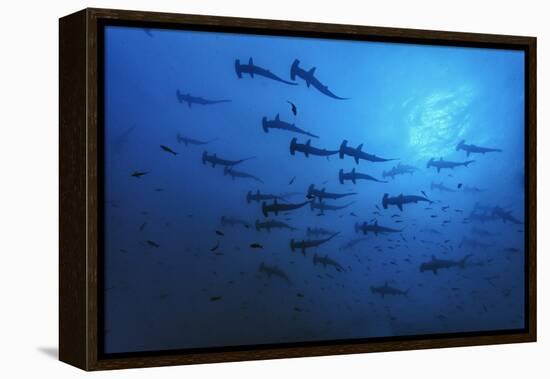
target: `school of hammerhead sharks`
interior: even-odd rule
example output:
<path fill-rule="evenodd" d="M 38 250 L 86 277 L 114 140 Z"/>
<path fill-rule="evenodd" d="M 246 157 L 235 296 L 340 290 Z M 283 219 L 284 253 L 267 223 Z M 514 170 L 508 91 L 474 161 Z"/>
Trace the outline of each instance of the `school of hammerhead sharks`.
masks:
<path fill-rule="evenodd" d="M 291 195 L 254 191 L 249 191 L 243 196 L 248 204 L 257 204 L 264 219 L 253 222 L 225 215 L 220 218 L 221 226 L 254 228 L 258 231 L 287 230 L 294 233 L 297 229 L 277 217 L 288 216 L 306 206 L 319 215 L 348 208 L 352 204 L 336 205 L 331 201 L 358 195 L 354 192 L 339 193 L 328 191 L 311 183 L 303 195 L 303 201 L 293 202 L 288 199 Z M 280 132 L 305 136 L 307 140 L 301 144 L 296 137 L 292 138 L 288 147 L 291 155 L 301 153 L 307 158 L 336 156 L 340 159 L 352 159 L 358 166 L 361 161 L 380 163 L 399 160 L 394 157 L 384 158 L 363 150 L 363 145 L 351 146 L 347 140 L 343 140 L 338 149 L 332 150 L 312 145 L 312 140 L 319 136 L 281 119 L 278 113 L 273 119 L 263 117 L 259 126 L 265 133 Z M 246 64 L 236 59 L 233 66 L 238 79 L 261 77 L 294 87 L 300 79 L 308 88 L 312 87 L 323 95 L 338 101 L 349 100 L 333 93 L 316 75 L 316 67 L 307 70 L 301 67 L 298 58 L 290 66 L 290 80 L 286 80 L 259 66 L 250 58 Z M 204 150 L 197 157 L 203 164 L 216 168 L 223 168 L 223 174 L 232 178 L 263 183 L 257 175 L 238 169 L 242 163 L 253 158 L 232 159 L 220 156 L 216 152 Z M 334 173 L 335 182 L 342 184 L 350 182 L 355 185 L 359 181 L 386 183 L 397 176 L 415 173 L 419 168 L 399 162 L 390 169 L 382 171 L 382 180 L 354 169 L 348 172 L 341 169 Z M 456 150 L 465 152 L 467 161 L 452 161 L 441 158 L 431 158 L 426 165 L 426 169 L 433 169 L 438 173 L 444 170 L 451 170 L 461 167 L 467 168 L 476 161 L 469 158 L 473 155 L 482 156 L 489 153 L 501 153 L 502 149 L 483 147 L 467 143 L 463 140 L 456 145 Z M 499 206 L 488 206 L 477 203 L 469 215 L 464 216 L 464 223 L 481 223 L 498 221 L 514 225 L 524 224 L 510 212 Z M 305 239 L 289 238 L 289 247 L 292 252 L 298 252 L 306 256 L 307 252 L 326 244 L 340 233 L 320 228 L 307 227 Z M 400 211 L 409 206 L 424 202 L 428 210 L 439 205 L 423 191 L 419 194 L 391 194 L 381 191 L 379 203 L 384 210 L 393 208 Z M 397 234 L 406 242 L 402 229 L 380 224 L 374 219 L 369 221 L 355 223 L 354 230 L 360 237 L 349 241 L 341 249 L 350 249 L 365 240 L 367 233 L 375 236 Z M 466 254 L 460 259 L 449 259 L 432 255 L 430 260 L 420 263 L 419 271 L 436 274 L 445 269 L 462 269 L 471 264 L 472 254 Z M 213 100 L 182 93 L 178 88 L 176 95 L 177 101 L 191 108 L 197 105 L 208 106 L 231 102 L 231 100 Z M 282 267 L 262 262 L 257 271 L 269 278 L 279 278 L 291 284 L 291 279 Z M 369 287 L 371 291 L 382 296 L 408 295 L 409 290 L 393 287 L 387 282 Z M 326 269 L 331 267 L 338 272 L 348 271 L 336 260 L 326 255 L 319 255 L 315 253 L 312 258 L 315 265 L 319 264 Z M 430 189 L 445 192 L 483 192 L 484 189 L 459 184 L 457 188 L 446 187 L 442 182 L 432 182 Z M 205 146 L 211 142 L 177 134 L 177 144 Z M 466 236 L 458 246 L 472 249 L 489 247 L 489 245 Z M 476 226 L 472 230 L 472 234 L 482 237 L 492 234 L 488 231 Z M 159 145 L 164 152 L 177 155 L 175 150 L 165 145 Z M 131 175 L 137 179 L 149 173 L 136 171 Z M 288 100 L 292 113 L 297 114 L 297 106 Z M 260 243 L 252 243 L 250 249 L 263 249 Z M 400 212 L 391 217 L 401 223 Z M 155 241 L 146 241 L 152 247 L 159 247 Z M 509 247 L 509 252 L 519 252 L 518 247 Z M 434 229 L 428 229 L 427 233 L 442 234 Z M 377 205 L 375 214 L 381 215 L 382 209 Z M 442 212 L 446 212 L 450 206 L 441 206 Z M 224 232 L 217 230 L 217 234 L 222 237 Z M 219 244 L 210 249 L 215 252 Z M 420 241 L 428 244 L 433 241 Z M 464 210 L 456 209 L 457 213 Z"/>

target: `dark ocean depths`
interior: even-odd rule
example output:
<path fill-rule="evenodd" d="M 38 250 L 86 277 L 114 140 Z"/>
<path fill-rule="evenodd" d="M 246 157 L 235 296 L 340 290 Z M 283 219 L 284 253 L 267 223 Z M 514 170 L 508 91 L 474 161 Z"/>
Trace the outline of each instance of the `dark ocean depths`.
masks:
<path fill-rule="evenodd" d="M 524 54 L 519 51 L 166 30 L 107 26 L 105 34 L 104 352 L 110 353 L 283 343 L 518 329 L 524 327 L 524 201 Z M 477 147 L 494 149 L 482 155 Z M 353 168 L 358 177 L 355 184 L 351 181 Z"/>

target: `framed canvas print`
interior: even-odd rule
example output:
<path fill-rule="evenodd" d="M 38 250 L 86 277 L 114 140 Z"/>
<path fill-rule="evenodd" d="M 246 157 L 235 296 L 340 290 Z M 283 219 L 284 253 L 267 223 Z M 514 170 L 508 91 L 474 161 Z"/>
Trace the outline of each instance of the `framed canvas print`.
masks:
<path fill-rule="evenodd" d="M 536 38 L 95 9 L 87 9 L 60 19 L 60 360 L 90 370 L 536 341 Z"/>

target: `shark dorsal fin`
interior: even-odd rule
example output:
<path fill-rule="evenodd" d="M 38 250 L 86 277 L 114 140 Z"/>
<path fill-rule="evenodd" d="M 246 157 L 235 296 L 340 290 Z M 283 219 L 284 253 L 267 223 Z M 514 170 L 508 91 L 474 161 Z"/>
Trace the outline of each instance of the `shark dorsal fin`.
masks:
<path fill-rule="evenodd" d="M 249 65 L 253 65 L 253 59 L 251 56 L 249 59 Z"/>
<path fill-rule="evenodd" d="M 277 112 L 275 119 L 275 120 L 279 121 L 280 120 L 279 115 Z"/>
<path fill-rule="evenodd" d="M 360 144 L 357 148 L 358 151 L 361 151 L 363 146 L 363 144 Z"/>
<path fill-rule="evenodd" d="M 306 143 L 306 146 L 310 147 L 311 143 L 311 139 L 308 139 Z"/>
<path fill-rule="evenodd" d="M 443 159 L 444 158 L 440 157 L 440 161 L 443 161 Z"/>
<path fill-rule="evenodd" d="M 316 68 L 317 67 L 314 67 L 309 70 L 309 74 L 311 74 L 313 76 L 315 72 Z"/>

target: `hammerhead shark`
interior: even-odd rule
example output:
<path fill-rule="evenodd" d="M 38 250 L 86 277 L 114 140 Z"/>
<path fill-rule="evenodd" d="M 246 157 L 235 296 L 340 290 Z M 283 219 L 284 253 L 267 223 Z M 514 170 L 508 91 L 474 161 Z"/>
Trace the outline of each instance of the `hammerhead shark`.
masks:
<path fill-rule="evenodd" d="M 276 216 L 279 212 L 283 212 L 290 211 L 298 209 L 311 202 L 309 200 L 301 203 L 278 203 L 276 199 L 275 199 L 272 204 L 268 204 L 265 202 L 262 203 L 262 212 L 265 217 L 268 217 L 269 213 L 275 213 Z"/>
<path fill-rule="evenodd" d="M 510 222 L 516 224 L 522 224 L 522 222 L 513 216 L 512 217 L 511 211 L 506 211 L 502 208 L 498 206 L 496 206 L 492 211 L 491 215 L 495 218 L 499 218 L 500 219 L 504 222 Z"/>
<path fill-rule="evenodd" d="M 321 200 L 318 202 L 313 201 L 310 203 L 310 207 L 312 211 L 318 210 L 320 211 L 320 215 L 323 215 L 325 211 L 329 210 L 330 211 L 334 211 L 344 209 L 348 207 L 354 203 L 352 202 L 342 205 L 336 205 L 328 204 Z"/>
<path fill-rule="evenodd" d="M 441 182 L 439 184 L 432 182 L 431 183 L 430 189 L 432 190 L 436 189 L 441 191 L 444 192 L 455 192 L 457 191 L 453 189 L 446 186 Z"/>
<path fill-rule="evenodd" d="M 212 164 L 212 168 L 218 165 L 229 167 L 234 166 L 243 162 L 254 158 L 255 157 L 244 158 L 246 159 L 234 160 L 228 160 L 217 157 L 215 153 L 211 155 L 208 155 L 207 151 L 204 151 L 202 157 L 202 163 L 204 164 L 208 163 Z"/>
<path fill-rule="evenodd" d="M 233 180 L 236 178 L 251 179 L 261 183 L 263 183 L 263 181 L 255 175 L 240 171 L 238 171 L 234 169 L 227 166 L 225 166 L 224 169 L 224 175 L 230 175 Z"/>
<path fill-rule="evenodd" d="M 375 220 L 374 223 L 368 224 L 367 222 L 363 222 L 363 224 L 356 223 L 354 228 L 356 233 L 362 232 L 365 236 L 368 232 L 370 232 L 374 233 L 377 237 L 378 234 L 389 233 L 396 233 L 404 231 L 401 229 L 396 229 L 383 226 L 379 225 L 377 220 Z"/>
<path fill-rule="evenodd" d="M 333 155 L 338 154 L 338 150 L 330 150 L 322 149 L 311 146 L 311 139 L 308 139 L 306 143 L 302 144 L 297 142 L 297 138 L 292 138 L 290 145 L 290 151 L 291 155 L 295 155 L 296 152 L 300 152 L 304 153 L 305 157 L 309 157 L 309 155 L 313 155 L 317 156 L 328 157 Z"/>
<path fill-rule="evenodd" d="M 463 258 L 459 260 L 455 260 L 439 259 L 432 255 L 431 260 L 427 262 L 422 263 L 420 266 L 420 272 L 428 271 L 432 271 L 436 275 L 440 269 L 453 268 L 453 267 L 464 268 L 467 260 L 472 254 L 467 254 Z"/>
<path fill-rule="evenodd" d="M 356 184 L 356 181 L 360 179 L 368 180 L 377 182 L 382 183 L 387 183 L 387 181 L 385 181 L 379 180 L 367 174 L 361 173 L 356 172 L 355 167 L 351 172 L 345 173 L 344 174 L 343 169 L 339 169 L 339 181 L 342 185 L 347 180 L 351 180 L 353 184 Z"/>
<path fill-rule="evenodd" d="M 391 197 L 386 193 L 385 193 L 382 200 L 382 204 L 384 209 L 388 209 L 388 205 L 394 205 L 398 207 L 403 212 L 403 205 L 409 203 L 427 202 L 432 203 L 432 201 L 427 198 L 422 196 L 412 195 L 405 195 L 401 194 L 395 197 Z"/>
<path fill-rule="evenodd" d="M 428 162 L 426 167 L 428 168 L 433 167 L 437 168 L 437 172 L 439 173 L 441 169 L 454 169 L 455 167 L 462 166 L 468 167 L 469 164 L 475 162 L 475 160 L 470 160 L 463 162 L 459 162 L 445 161 L 441 156 L 439 160 L 435 160 L 434 158 L 431 158 Z"/>
<path fill-rule="evenodd" d="M 463 191 L 467 193 L 478 193 L 485 192 L 485 190 L 483 189 L 481 189 L 475 186 L 471 186 L 465 185 L 463 187 Z"/>
<path fill-rule="evenodd" d="M 259 220 L 256 220 L 255 225 L 256 231 L 260 231 L 263 229 L 267 230 L 269 232 L 273 229 L 288 229 L 293 231 L 297 229 L 293 227 L 284 222 L 276 220 L 268 220 L 264 222 L 260 222 Z"/>
<path fill-rule="evenodd" d="M 181 103 L 186 102 L 190 108 L 192 104 L 209 105 L 214 104 L 231 102 L 231 100 L 223 99 L 225 100 L 208 100 L 201 97 L 196 97 L 189 94 L 182 94 L 178 89 L 176 92 L 177 100 Z"/>
<path fill-rule="evenodd" d="M 399 163 L 398 164 L 398 165 L 393 167 L 388 171 L 383 171 L 382 176 L 383 178 L 390 177 L 393 179 L 398 175 L 402 175 L 407 173 L 411 174 L 415 172 L 414 171 L 418 170 L 416 167 Z"/>
<path fill-rule="evenodd" d="M 342 198 L 348 196 L 354 195 L 358 194 L 354 192 L 344 193 L 334 193 L 326 192 L 325 188 L 324 188 L 320 190 L 315 188 L 314 184 L 311 184 L 308 188 L 307 192 L 307 196 L 310 198 L 312 197 L 316 197 L 320 199 L 320 200 L 327 199 L 337 199 Z"/>
<path fill-rule="evenodd" d="M 203 141 L 187 137 L 183 136 L 182 136 L 178 133 L 176 137 L 178 143 L 183 143 L 187 146 L 188 145 L 205 145 L 209 143 L 214 141 L 215 140 L 207 141 Z"/>
<path fill-rule="evenodd" d="M 265 117 L 262 118 L 262 127 L 264 132 L 268 133 L 269 129 L 278 129 L 285 130 L 296 133 L 307 135 L 314 138 L 318 138 L 318 136 L 308 132 L 296 126 L 287 122 L 281 121 L 278 113 L 273 120 L 269 120 Z"/>
<path fill-rule="evenodd" d="M 333 238 L 339 234 L 339 232 L 338 232 L 324 239 L 312 240 L 308 240 L 296 241 L 293 239 L 291 239 L 290 244 L 291 251 L 293 252 L 297 249 L 301 250 L 302 254 L 305 255 L 306 251 L 306 249 L 310 248 L 314 248 L 319 246 L 329 241 Z"/>
<path fill-rule="evenodd" d="M 250 224 L 246 221 L 241 219 L 236 218 L 227 216 L 221 216 L 220 222 L 222 226 L 232 226 L 241 225 L 245 227 L 245 228 L 249 228 Z"/>
<path fill-rule="evenodd" d="M 332 266 L 339 272 L 345 271 L 345 269 L 339 263 L 332 259 L 328 257 L 328 255 L 323 256 L 319 256 L 315 253 L 313 259 L 313 264 L 315 265 L 320 264 L 326 269 L 327 266 Z"/>
<path fill-rule="evenodd" d="M 342 160 L 346 154 L 347 155 L 355 159 L 356 164 L 358 164 L 360 159 L 369 161 L 374 162 L 384 162 L 388 161 L 397 160 L 395 158 L 389 159 L 381 158 L 371 154 L 362 151 L 363 144 L 360 144 L 357 148 L 347 147 L 348 140 L 344 140 L 341 144 L 339 150 L 339 156 Z"/>
<path fill-rule="evenodd" d="M 275 200 L 279 200 L 284 201 L 284 196 L 280 196 L 272 194 L 262 193 L 261 194 L 259 190 L 256 191 L 258 192 L 254 193 L 250 191 L 247 193 L 246 198 L 247 203 L 250 203 L 252 201 L 261 202 L 259 201 Z"/>
<path fill-rule="evenodd" d="M 463 150 L 466 152 L 468 157 L 472 154 L 476 153 L 481 154 L 483 154 L 491 152 L 502 152 L 502 149 L 492 148 L 481 147 L 471 144 L 472 145 L 465 144 L 465 140 L 462 140 L 456 147 L 456 151 Z"/>
<path fill-rule="evenodd" d="M 252 57 L 250 57 L 248 63 L 249 64 L 241 64 L 239 59 L 235 60 L 235 70 L 237 75 L 239 79 L 242 78 L 242 74 L 249 74 L 251 78 L 254 78 L 254 75 L 262 76 L 279 82 L 291 85 L 297 85 L 297 83 L 284 80 L 279 77 L 268 70 L 256 65 L 254 65 Z"/>
<path fill-rule="evenodd" d="M 290 284 L 291 283 L 289 278 L 286 273 L 276 266 L 274 266 L 268 265 L 263 262 L 259 265 L 258 271 L 261 273 L 266 274 L 270 279 L 272 275 L 273 276 L 278 277 L 284 280 L 288 283 Z"/>
<path fill-rule="evenodd" d="M 316 66 L 307 71 L 299 67 L 300 61 L 297 59 L 295 59 L 291 67 L 290 74 L 291 80 L 295 81 L 297 76 L 305 81 L 308 88 L 312 86 L 322 93 L 329 97 L 340 100 L 347 100 L 348 98 L 339 97 L 330 91 L 327 86 L 323 84 L 315 77 Z"/>
<path fill-rule="evenodd" d="M 380 294 L 383 299 L 386 295 L 398 296 L 401 295 L 407 297 L 410 289 L 405 291 L 399 289 L 394 287 L 389 286 L 387 281 L 386 280 L 384 285 L 379 287 L 373 286 L 370 287 L 372 293 L 375 294 Z"/>

